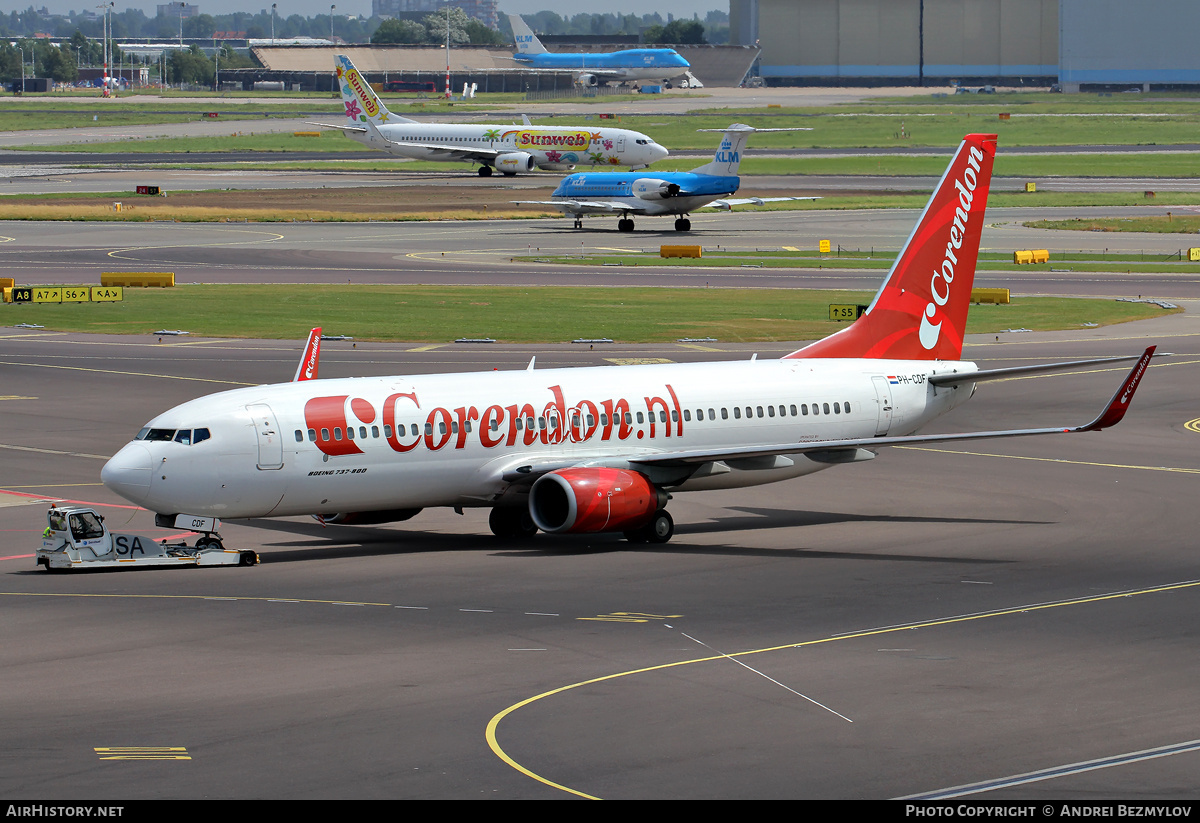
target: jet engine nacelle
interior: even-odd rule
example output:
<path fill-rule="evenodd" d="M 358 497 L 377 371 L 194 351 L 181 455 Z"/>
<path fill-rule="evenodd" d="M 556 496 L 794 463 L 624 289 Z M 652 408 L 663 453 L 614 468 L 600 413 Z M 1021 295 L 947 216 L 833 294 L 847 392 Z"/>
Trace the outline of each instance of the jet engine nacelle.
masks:
<path fill-rule="evenodd" d="M 535 160 L 531 154 L 524 152 L 512 152 L 497 156 L 494 163 L 497 170 L 505 174 L 514 174 L 518 172 L 531 172 L 535 166 Z"/>
<path fill-rule="evenodd" d="M 594 87 L 599 85 L 599 79 L 596 75 L 584 73 L 576 76 L 575 81 L 578 84 L 587 87 Z"/>
<path fill-rule="evenodd" d="M 644 475 L 628 470 L 609 468 L 571 468 L 548 473 L 537 480 L 530 489 L 529 510 L 535 524 L 546 533 L 590 533 L 634 530 L 644 526 L 667 501 L 667 495 L 654 487 Z"/>
<path fill-rule="evenodd" d="M 665 180 L 650 178 L 639 178 L 632 183 L 632 191 L 635 196 L 644 200 L 662 200 L 679 196 L 681 192 L 680 186 L 676 183 L 672 183 Z"/>
<path fill-rule="evenodd" d="M 413 517 L 422 510 L 418 509 L 400 509 L 360 512 L 338 513 L 331 515 L 311 515 L 317 520 L 327 525 L 331 524 L 346 525 L 376 525 L 386 523 L 405 521 Z"/>

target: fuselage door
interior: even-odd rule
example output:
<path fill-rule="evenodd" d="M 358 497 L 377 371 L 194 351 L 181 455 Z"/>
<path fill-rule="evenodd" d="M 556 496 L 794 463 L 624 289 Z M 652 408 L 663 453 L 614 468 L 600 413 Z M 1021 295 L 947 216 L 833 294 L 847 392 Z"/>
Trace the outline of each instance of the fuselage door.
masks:
<path fill-rule="evenodd" d="M 877 423 L 876 436 L 883 436 L 887 434 L 890 428 L 893 414 L 893 403 L 888 377 L 875 375 L 872 379 L 876 392 L 879 409 Z"/>
<path fill-rule="evenodd" d="M 261 470 L 277 470 L 283 468 L 283 442 L 275 416 L 271 408 L 266 404 L 251 404 L 246 407 L 255 426 L 258 448 L 258 459 L 257 468 Z"/>
<path fill-rule="evenodd" d="M 617 138 L 616 145 L 616 149 L 618 156 L 622 155 L 625 149 L 625 139 L 626 139 L 624 134 L 619 134 Z"/>

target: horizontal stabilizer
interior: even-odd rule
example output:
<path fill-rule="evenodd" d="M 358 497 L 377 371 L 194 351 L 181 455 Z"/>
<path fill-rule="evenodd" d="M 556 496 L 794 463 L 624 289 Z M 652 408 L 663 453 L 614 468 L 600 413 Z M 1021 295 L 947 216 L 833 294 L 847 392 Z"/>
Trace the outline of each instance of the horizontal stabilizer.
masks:
<path fill-rule="evenodd" d="M 1090 366 L 1118 363 L 1141 359 L 1142 355 L 1126 356 L 1067 361 L 1057 363 L 984 370 L 972 372 L 952 373 L 931 375 L 928 379 L 929 384 L 935 386 L 957 385 L 963 383 L 976 383 L 990 380 L 1005 379 L 1068 371 Z M 1169 353 L 1157 353 L 1154 357 L 1167 357 Z"/>
<path fill-rule="evenodd" d="M 365 133 L 369 130 L 365 127 L 346 124 L 337 125 L 313 122 L 306 122 L 306 125 L 310 125 L 329 129 L 340 130 L 344 132 Z"/>

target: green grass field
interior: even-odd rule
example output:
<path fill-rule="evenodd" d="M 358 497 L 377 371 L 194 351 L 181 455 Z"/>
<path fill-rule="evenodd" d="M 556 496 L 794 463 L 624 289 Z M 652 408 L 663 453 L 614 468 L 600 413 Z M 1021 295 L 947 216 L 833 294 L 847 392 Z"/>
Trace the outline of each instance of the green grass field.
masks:
<path fill-rule="evenodd" d="M 816 339 L 835 331 L 840 325 L 827 319 L 829 303 L 866 303 L 872 295 L 866 292 L 755 289 L 572 288 L 560 287 L 527 288 L 487 287 L 274 285 L 193 285 L 164 289 L 126 289 L 123 304 L 0 304 L 0 322 L 9 325 L 26 322 L 61 331 L 146 335 L 163 328 L 186 330 L 197 336 L 303 339 L 311 326 L 321 326 L 327 334 L 342 334 L 365 340 L 447 343 L 461 337 L 528 343 L 566 342 L 576 338 L 609 338 L 628 343 L 668 342 L 685 337 L 713 337 L 724 342 L 772 342 Z M 1014 327 L 1041 330 L 1078 328 L 1085 323 L 1110 324 L 1162 315 L 1167 311 L 1155 306 L 1100 300 L 1033 297 L 1016 299 L 1012 305 L 973 307 L 967 332 L 991 333 Z"/>
<path fill-rule="evenodd" d="M 1103 232 L 1132 232 L 1194 234 L 1200 233 L 1200 216 L 1185 214 L 1124 218 L 1080 219 L 1030 221 L 1023 224 L 1027 227 L 1054 230 L 1098 231 Z M 1200 236 L 1190 239 L 1195 245 L 1200 246 Z"/>

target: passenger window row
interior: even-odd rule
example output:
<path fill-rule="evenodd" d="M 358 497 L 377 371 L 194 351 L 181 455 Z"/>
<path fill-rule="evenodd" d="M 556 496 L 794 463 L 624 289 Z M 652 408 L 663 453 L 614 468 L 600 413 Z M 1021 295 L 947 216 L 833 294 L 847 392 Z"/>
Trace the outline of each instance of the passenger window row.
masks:
<path fill-rule="evenodd" d="M 786 404 L 763 406 L 732 407 L 732 415 L 734 419 L 744 419 L 807 416 L 811 415 L 850 414 L 851 408 L 849 401 L 831 403 L 827 402 L 818 403 Z M 704 409 L 695 409 L 695 421 L 702 421 L 706 419 Z M 707 420 L 717 420 L 717 410 L 710 407 L 707 411 Z M 730 418 L 730 409 L 723 407 L 719 411 L 722 421 Z M 693 419 L 691 409 L 685 409 L 683 413 L 685 422 L 689 422 Z"/>

